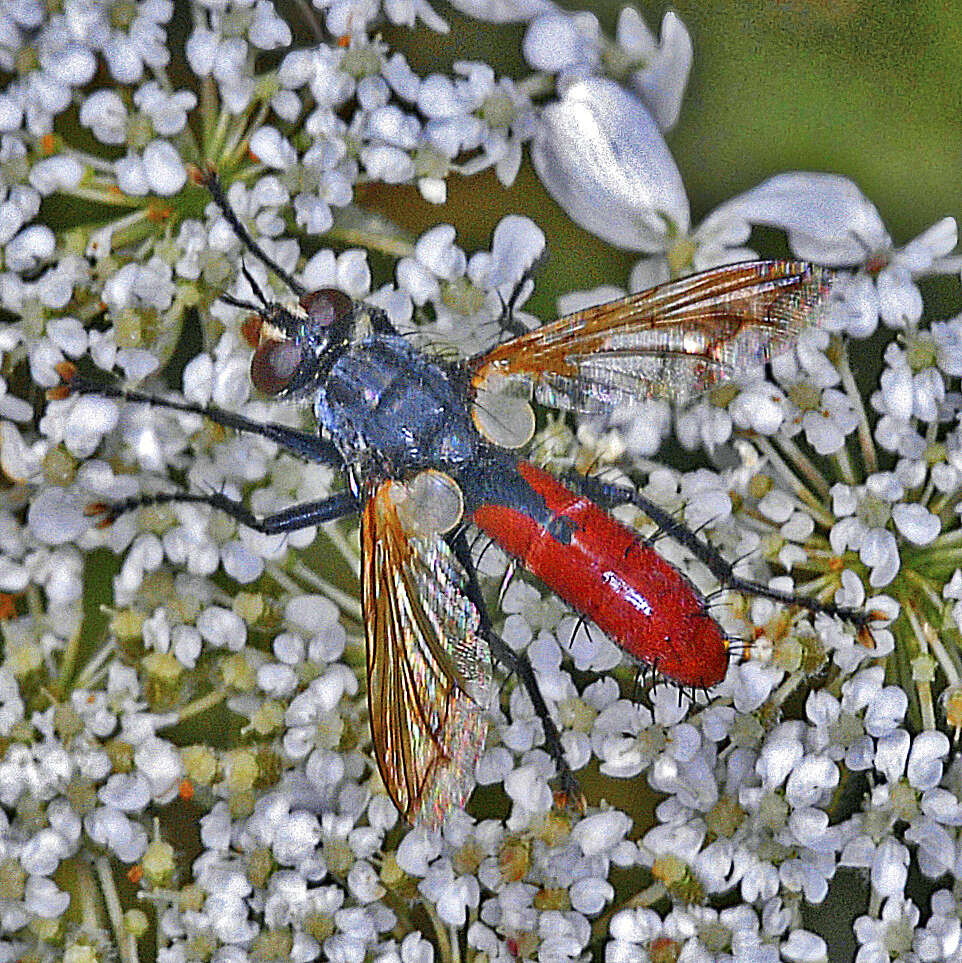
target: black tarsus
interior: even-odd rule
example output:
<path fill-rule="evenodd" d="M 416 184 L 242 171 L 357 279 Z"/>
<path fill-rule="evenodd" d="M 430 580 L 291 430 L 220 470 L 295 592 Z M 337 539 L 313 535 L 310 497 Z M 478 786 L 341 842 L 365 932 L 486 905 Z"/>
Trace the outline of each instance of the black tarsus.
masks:
<path fill-rule="evenodd" d="M 587 625 L 587 618 L 583 615 L 579 613 L 577 622 L 571 636 L 571 644 L 573 645 L 579 630 L 583 629 L 590 644 L 591 639 L 590 632 Z"/>
<path fill-rule="evenodd" d="M 211 197 L 244 246 L 268 268 L 284 281 L 291 291 L 300 297 L 308 293 L 307 288 L 281 267 L 257 244 L 246 229 L 229 203 L 218 175 L 214 170 L 208 169 L 201 172 L 201 181 L 210 193 Z"/>
<path fill-rule="evenodd" d="M 512 292 L 507 302 L 499 295 L 502 305 L 502 313 L 495 321 L 499 328 L 513 337 L 518 337 L 528 333 L 530 329 L 513 316 L 521 292 L 527 279 L 527 274 L 525 274 Z"/>
<path fill-rule="evenodd" d="M 305 460 L 335 468 L 343 468 L 343 460 L 333 443 L 315 434 L 272 422 L 257 422 L 212 405 L 201 405 L 162 398 L 125 388 L 117 384 L 96 382 L 75 373 L 66 384 L 71 393 L 92 394 L 203 416 L 216 423 L 235 430 L 265 437 Z"/>
<path fill-rule="evenodd" d="M 525 689 L 544 728 L 546 750 L 555 761 L 562 790 L 579 808 L 584 808 L 585 801 L 576 778 L 567 763 L 558 730 L 550 716 L 547 706 L 539 688 L 533 668 L 526 655 L 514 652 L 494 630 L 483 597 L 468 542 L 462 527 L 446 536 L 446 541 L 463 568 L 466 576 L 466 595 L 479 612 L 481 632 L 487 643 L 493 659 L 518 677 Z"/>
<path fill-rule="evenodd" d="M 355 514 L 360 507 L 352 492 L 345 490 L 319 500 L 296 504 L 276 513 L 260 517 L 256 516 L 242 503 L 234 500 L 220 492 L 199 493 L 193 492 L 162 492 L 134 496 L 113 502 L 97 502 L 88 507 L 88 515 L 102 515 L 102 524 L 109 524 L 122 514 L 145 507 L 175 503 L 195 503 L 206 504 L 225 513 L 240 523 L 265 535 L 281 534 L 299 530 Z"/>
<path fill-rule="evenodd" d="M 867 628 L 868 624 L 879 617 L 876 613 L 823 601 L 813 597 L 779 590 L 735 574 L 733 565 L 700 538 L 689 528 L 659 506 L 635 490 L 603 482 L 591 477 L 572 472 L 564 477 L 579 493 L 586 495 L 608 510 L 622 504 L 631 504 L 640 509 L 668 535 L 694 555 L 728 589 L 766 598 L 788 605 L 793 605 L 815 612 L 838 617 L 851 622 L 861 630 Z"/>
<path fill-rule="evenodd" d="M 498 294 L 502 304 L 502 314 L 494 320 L 501 330 L 513 337 L 518 337 L 529 333 L 530 329 L 514 317 L 514 312 L 517 307 L 528 280 L 538 273 L 548 257 L 547 245 L 529 267 L 524 270 L 521 277 L 506 301 L 498 291 Z"/>

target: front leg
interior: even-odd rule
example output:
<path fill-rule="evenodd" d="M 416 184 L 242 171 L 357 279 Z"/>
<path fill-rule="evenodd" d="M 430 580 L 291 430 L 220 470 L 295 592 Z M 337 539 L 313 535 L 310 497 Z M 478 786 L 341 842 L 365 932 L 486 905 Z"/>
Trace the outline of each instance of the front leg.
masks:
<path fill-rule="evenodd" d="M 140 508 L 166 504 L 187 503 L 206 504 L 225 513 L 240 523 L 265 535 L 271 535 L 295 531 L 358 513 L 360 506 L 352 492 L 345 490 L 319 500 L 296 504 L 279 512 L 264 516 L 255 516 L 244 504 L 220 493 L 163 492 L 136 496 L 112 502 L 96 502 L 87 507 L 87 515 L 100 516 L 99 527 L 110 525 L 120 515 Z"/>
<path fill-rule="evenodd" d="M 116 384 L 89 379 L 77 373 L 74 365 L 69 362 L 62 362 L 57 369 L 63 379 L 63 384 L 46 392 L 49 400 L 60 400 L 74 393 L 98 395 L 202 416 L 220 425 L 241 432 L 265 437 L 304 460 L 337 468 L 343 467 L 343 460 L 333 443 L 315 434 L 298 430 L 285 425 L 268 422 L 257 422 L 238 414 L 221 409 L 213 405 L 201 405 L 162 398 L 126 388 Z"/>

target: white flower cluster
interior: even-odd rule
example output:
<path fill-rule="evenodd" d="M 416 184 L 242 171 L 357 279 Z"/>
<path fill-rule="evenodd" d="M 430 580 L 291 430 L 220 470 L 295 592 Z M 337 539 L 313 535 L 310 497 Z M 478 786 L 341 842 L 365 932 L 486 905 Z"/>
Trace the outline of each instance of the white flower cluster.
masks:
<path fill-rule="evenodd" d="M 962 426 L 962 316 L 927 320 L 920 278 L 958 272 L 956 224 L 949 217 L 898 247 L 871 202 L 845 177 L 801 172 L 777 174 L 693 224 L 683 180 L 662 134 L 676 122 L 693 56 L 687 29 L 669 12 L 656 39 L 633 9 L 624 10 L 610 39 L 591 15 L 564 11 L 549 0 L 456 0 L 457 9 L 490 23 L 523 22 L 528 79 L 513 80 L 476 61 L 422 77 L 380 38 L 381 24 L 448 29 L 426 0 L 329 0 L 307 43 L 268 0 L 67 0 L 59 6 L 24 0 L 0 8 L 0 65 L 10 79 L 0 94 L 0 471 L 0 959 L 134 960 L 147 935 L 160 963 L 273 959 L 408 963 L 448 960 L 686 960 L 817 961 L 833 958 L 815 914 L 844 867 L 862 870 L 857 960 L 962 961 L 962 771 L 943 729 L 962 726 Z M 301 413 L 250 398 L 243 313 L 217 295 L 251 300 L 251 286 L 285 295 L 190 174 L 211 165 L 222 173 L 232 210 L 278 265 L 310 290 L 331 286 L 383 308 L 400 331 L 466 354 L 491 344 L 507 303 L 517 321 L 546 238 L 528 217 L 505 217 L 487 250 L 468 255 L 447 223 L 412 238 L 361 203 L 366 184 L 413 185 L 432 204 L 446 201 L 446 177 L 492 169 L 504 185 L 515 179 L 526 147 L 546 188 L 580 226 L 639 256 L 628 290 L 757 255 L 748 245 L 755 225 L 782 230 L 794 255 L 839 269 L 833 317 L 765 371 L 676 411 L 662 400 L 579 429 L 580 453 L 563 423 L 550 420 L 537 449 L 557 465 L 616 460 L 645 474 L 644 491 L 760 579 L 878 614 L 869 641 L 835 619 L 760 600 L 712 611 L 745 650 L 704 705 L 658 685 L 647 704 L 633 697 L 618 646 L 527 582 L 514 580 L 503 594 L 503 638 L 530 659 L 573 770 L 598 765 L 586 813 L 556 809 L 543 723 L 523 688 L 509 682 L 477 771 L 479 803 L 448 814 L 441 831 L 403 830 L 371 762 L 359 604 L 342 587 L 360 559 L 349 528 L 265 537 L 195 502 L 150 508 L 96 528 L 86 507 L 179 486 L 243 499 L 259 515 L 332 493 L 332 470 L 294 460 L 264 438 L 226 433 L 191 412 L 56 394 L 65 362 L 80 362 L 165 391 L 157 376 L 187 342 L 201 347 L 179 371 L 181 398 L 299 426 Z M 648 461 L 671 431 L 687 447 L 735 454 L 724 470 L 677 473 Z M 710 579 L 681 546 L 661 538 L 657 548 L 704 588 Z M 873 335 L 882 373 L 867 391 L 856 358 Z M 910 893 L 910 873 L 943 882 L 921 906 Z M 638 798 L 642 779 L 663 798 L 646 824 Z M 394 278 L 375 280 L 368 253 L 394 257 Z M 506 561 L 493 550 L 478 562 L 485 579 L 502 577 Z M 570 292 L 565 311 L 599 300 L 602 292 Z M 797 693 L 820 670 L 828 684 Z"/>

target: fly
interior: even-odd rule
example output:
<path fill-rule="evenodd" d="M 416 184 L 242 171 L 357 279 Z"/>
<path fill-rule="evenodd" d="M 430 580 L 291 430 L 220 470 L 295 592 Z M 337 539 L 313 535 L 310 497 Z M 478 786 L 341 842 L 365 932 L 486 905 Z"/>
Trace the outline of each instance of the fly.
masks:
<path fill-rule="evenodd" d="M 794 344 L 800 330 L 816 321 L 831 284 L 831 272 L 796 260 L 756 261 L 717 268 L 570 315 L 529 332 L 515 323 L 514 338 L 469 359 L 451 363 L 418 350 L 396 331 L 385 312 L 332 289 L 309 291 L 274 262 L 250 236 L 231 208 L 214 172 L 199 175 L 244 246 L 287 284 L 298 300 L 292 308 L 267 299 L 245 268 L 257 303 L 222 294 L 221 300 L 251 312 L 241 331 L 253 350 L 249 373 L 254 387 L 267 396 L 312 404 L 317 432 L 250 420 L 216 407 L 169 401 L 82 377 L 69 362 L 60 367 L 64 383 L 49 394 L 94 393 L 203 415 L 220 425 L 269 438 L 298 457 L 339 469 L 349 482 L 343 491 L 263 517 L 221 493 L 163 492 L 89 506 L 104 524 L 141 506 L 178 502 L 205 503 L 263 534 L 290 532 L 351 515 L 361 515 L 361 592 L 366 641 L 369 712 L 374 752 L 385 788 L 408 821 L 436 826 L 450 809 L 464 806 L 473 788 L 475 764 L 484 746 L 494 692 L 493 661 L 518 675 L 541 719 L 563 790 L 571 798 L 582 799 L 531 666 L 496 634 L 483 600 L 466 533 L 468 524 L 480 529 L 640 663 L 687 688 L 707 689 L 721 681 L 729 664 L 728 640 L 698 590 L 647 541 L 608 514 L 616 505 L 633 504 L 704 563 L 725 586 L 850 620 L 865 634 L 872 614 L 773 589 L 736 575 L 731 565 L 692 532 L 638 492 L 573 473 L 560 480 L 518 456 L 534 433 L 535 416 L 527 398 L 558 408 L 598 415 L 652 396 L 682 401 L 760 364 Z"/>

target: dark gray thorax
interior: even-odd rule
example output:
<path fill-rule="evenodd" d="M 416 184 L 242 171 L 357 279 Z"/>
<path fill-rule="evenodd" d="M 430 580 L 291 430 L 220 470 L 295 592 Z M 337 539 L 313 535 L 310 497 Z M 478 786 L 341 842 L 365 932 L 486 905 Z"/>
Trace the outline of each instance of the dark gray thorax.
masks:
<path fill-rule="evenodd" d="M 404 474 L 424 466 L 455 467 L 472 457 L 481 442 L 471 419 L 469 402 L 451 374 L 397 335 L 375 334 L 348 348 L 332 365 L 330 373 L 315 398 L 315 413 L 320 425 L 326 429 L 348 463 L 371 459 L 389 474 Z"/>

